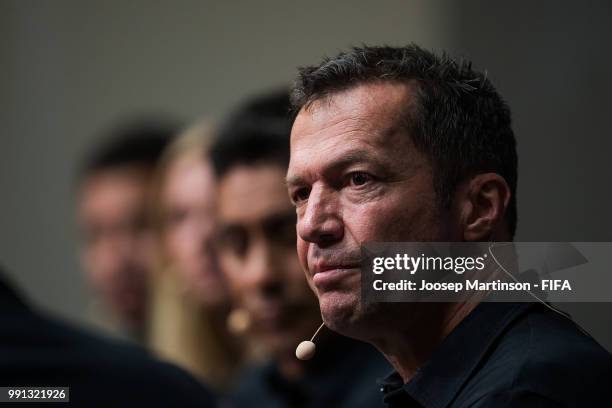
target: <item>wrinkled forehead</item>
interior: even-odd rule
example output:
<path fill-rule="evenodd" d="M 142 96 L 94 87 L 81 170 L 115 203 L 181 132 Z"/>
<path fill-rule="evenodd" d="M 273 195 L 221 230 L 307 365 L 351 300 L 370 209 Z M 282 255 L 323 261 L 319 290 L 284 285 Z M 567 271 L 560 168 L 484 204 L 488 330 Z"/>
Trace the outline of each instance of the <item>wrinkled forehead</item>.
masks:
<path fill-rule="evenodd" d="M 339 160 L 348 155 L 361 155 L 394 157 L 398 151 L 407 148 L 411 143 L 407 134 L 407 118 L 411 103 L 411 94 L 409 85 L 384 83 L 382 84 L 369 84 L 350 89 L 313 102 L 298 113 L 291 134 L 291 157 L 288 177 L 305 167 L 310 167 L 317 161 Z"/>
<path fill-rule="evenodd" d="M 375 129 L 391 126 L 406 116 L 410 108 L 414 108 L 416 85 L 411 83 L 387 82 L 374 82 L 360 85 L 331 93 L 304 106 L 297 115 L 294 125 L 294 132 L 310 126 L 326 126 L 346 122 L 350 125 Z M 297 132 L 297 137 L 303 132 Z"/>

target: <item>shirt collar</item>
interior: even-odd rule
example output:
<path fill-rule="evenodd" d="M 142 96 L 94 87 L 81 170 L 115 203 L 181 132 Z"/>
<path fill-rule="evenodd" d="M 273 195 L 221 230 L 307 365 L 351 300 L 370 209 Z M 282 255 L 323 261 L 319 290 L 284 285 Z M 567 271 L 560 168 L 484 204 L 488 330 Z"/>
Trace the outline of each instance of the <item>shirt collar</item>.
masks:
<path fill-rule="evenodd" d="M 330 332 L 329 337 L 322 336 L 323 344 L 318 345 L 316 358 L 306 363 L 306 371 L 300 379 L 292 380 L 285 379 L 280 373 L 276 364 L 272 362 L 263 367 L 265 386 L 274 394 L 279 396 L 291 406 L 295 406 L 299 403 L 303 406 L 329 406 L 335 395 L 350 392 L 351 383 L 346 377 L 357 374 L 346 371 L 357 365 L 358 367 L 362 358 L 372 358 L 377 352 L 368 345 Z"/>
<path fill-rule="evenodd" d="M 398 373 L 394 372 L 380 382 L 385 402 L 392 405 L 400 402 L 404 403 L 412 400 L 425 407 L 440 408 L 448 406 L 457 395 L 464 384 L 482 360 L 495 341 L 507 327 L 534 303 L 496 303 L 486 302 L 480 304 L 446 337 L 428 362 L 418 370 L 412 380 L 404 384 Z"/>

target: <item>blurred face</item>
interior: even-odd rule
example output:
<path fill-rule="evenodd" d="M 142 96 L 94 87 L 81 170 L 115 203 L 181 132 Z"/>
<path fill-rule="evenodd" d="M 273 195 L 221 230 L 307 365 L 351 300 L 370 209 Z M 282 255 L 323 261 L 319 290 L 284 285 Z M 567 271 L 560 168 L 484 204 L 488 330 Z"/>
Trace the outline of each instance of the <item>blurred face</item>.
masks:
<path fill-rule="evenodd" d="M 295 250 L 295 211 L 287 197 L 284 181 L 285 171 L 280 165 L 236 166 L 221 179 L 219 193 L 220 233 L 219 241 L 221 265 L 227 277 L 236 301 L 249 312 L 252 322 L 253 333 L 274 353 L 292 353 L 298 341 L 310 336 L 317 325 L 320 317 L 316 301 L 305 280 Z"/>
<path fill-rule="evenodd" d="M 100 171 L 88 177 L 82 185 L 79 203 L 79 222 L 83 237 L 82 264 L 94 289 L 111 310 L 126 324 L 132 326 L 141 324 L 144 318 L 146 301 L 146 285 L 153 259 L 152 235 L 146 215 L 146 202 L 150 181 L 150 171 L 134 166 L 129 166 Z"/>
<path fill-rule="evenodd" d="M 213 244 L 213 236 L 215 229 L 215 187 L 212 169 L 209 163 L 200 157 L 192 156 L 185 156 L 173 163 L 170 167 L 164 181 L 161 194 L 164 221 L 164 238 L 165 248 L 176 273 L 179 273 L 188 294 L 197 302 L 207 308 L 227 304 L 227 294 L 226 287 L 219 270 Z"/>
<path fill-rule="evenodd" d="M 309 109 L 299 112 L 292 131 L 291 146 L 291 160 L 287 177 L 290 196 L 297 209 L 298 254 L 309 283 L 319 298 L 321 312 L 327 325 L 343 334 L 366 339 L 367 333 L 383 317 L 377 309 L 363 310 L 360 303 L 360 246 L 367 242 L 450 240 L 444 214 L 436 203 L 431 167 L 426 157 L 415 149 L 408 134 L 397 118 L 405 116 L 403 108 L 410 102 L 411 90 L 409 86 L 385 83 L 359 86 L 334 95 L 330 101 L 315 102 Z"/>

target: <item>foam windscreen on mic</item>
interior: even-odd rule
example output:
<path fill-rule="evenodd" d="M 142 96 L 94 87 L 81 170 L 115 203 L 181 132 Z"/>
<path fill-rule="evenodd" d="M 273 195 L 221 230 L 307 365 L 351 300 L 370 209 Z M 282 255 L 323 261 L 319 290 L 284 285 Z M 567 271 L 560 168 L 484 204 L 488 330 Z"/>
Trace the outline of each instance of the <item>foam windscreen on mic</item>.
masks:
<path fill-rule="evenodd" d="M 312 358 L 316 352 L 316 347 L 315 343 L 311 341 L 307 340 L 300 342 L 296 349 L 295 355 L 298 359 L 303 361 L 308 360 Z"/>
<path fill-rule="evenodd" d="M 298 359 L 304 361 L 311 359 L 315 355 L 316 351 L 316 346 L 314 342 L 315 337 L 316 337 L 320 330 L 325 326 L 323 322 L 316 331 L 312 337 L 310 341 L 307 340 L 300 342 L 296 349 L 295 354 Z"/>

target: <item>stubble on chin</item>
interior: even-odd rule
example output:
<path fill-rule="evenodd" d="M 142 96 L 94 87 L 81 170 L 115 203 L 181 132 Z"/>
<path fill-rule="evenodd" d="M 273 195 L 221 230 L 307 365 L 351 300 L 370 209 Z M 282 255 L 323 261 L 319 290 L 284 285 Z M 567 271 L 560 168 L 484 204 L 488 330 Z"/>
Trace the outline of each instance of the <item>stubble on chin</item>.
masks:
<path fill-rule="evenodd" d="M 372 328 L 370 327 L 373 319 L 377 314 L 380 305 L 376 304 L 365 305 L 361 302 L 361 298 L 360 294 L 327 294 L 319 298 L 322 316 L 325 324 L 328 328 L 342 335 L 360 340 L 367 341 L 371 334 Z"/>

